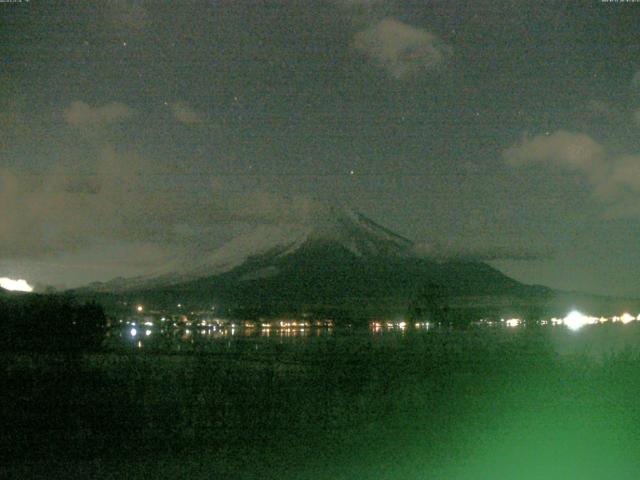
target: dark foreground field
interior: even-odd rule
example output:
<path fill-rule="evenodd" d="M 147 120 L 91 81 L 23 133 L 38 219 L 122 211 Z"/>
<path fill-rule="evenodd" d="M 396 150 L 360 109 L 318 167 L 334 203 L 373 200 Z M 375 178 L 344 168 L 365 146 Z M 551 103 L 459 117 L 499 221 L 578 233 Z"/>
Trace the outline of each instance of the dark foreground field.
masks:
<path fill-rule="evenodd" d="M 228 354 L 172 355 L 144 352 L 58 355 L 6 353 L 2 355 L 0 478 L 74 478 L 385 479 L 544 479 L 637 478 L 640 467 L 640 358 L 633 349 L 600 358 L 558 354 L 549 341 L 548 330 L 522 330 L 515 332 L 502 329 L 376 337 L 352 335 L 328 338 L 320 342 L 275 344 L 258 352 L 229 350 Z"/>

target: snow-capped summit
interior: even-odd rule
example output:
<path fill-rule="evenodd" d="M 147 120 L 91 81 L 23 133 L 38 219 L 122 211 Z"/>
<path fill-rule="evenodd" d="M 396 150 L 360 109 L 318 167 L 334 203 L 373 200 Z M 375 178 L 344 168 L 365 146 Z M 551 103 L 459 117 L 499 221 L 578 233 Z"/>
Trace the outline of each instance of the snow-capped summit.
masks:
<path fill-rule="evenodd" d="M 232 271 L 244 264 L 247 260 L 262 257 L 268 257 L 274 260 L 293 254 L 302 248 L 317 245 L 331 246 L 350 252 L 353 256 L 363 258 L 389 255 L 400 256 L 409 255 L 413 242 L 379 225 L 364 215 L 347 208 L 330 205 L 322 205 L 314 210 L 314 215 L 303 222 L 259 225 L 250 231 L 235 237 L 217 249 L 207 252 L 190 252 L 190 261 L 182 261 L 178 259 L 169 265 L 163 266 L 154 273 L 129 279 L 119 279 L 92 288 L 100 290 L 118 291 L 151 287 L 167 286 Z"/>
<path fill-rule="evenodd" d="M 268 255 L 275 257 L 284 257 L 312 244 L 332 245 L 348 251 L 356 257 L 375 257 L 383 255 L 406 255 L 414 243 L 377 224 L 365 216 L 346 208 L 328 207 L 324 210 L 319 212 L 317 217 L 307 224 L 262 225 L 257 227 L 249 233 L 236 237 L 212 253 L 202 258 L 199 266 L 190 272 L 191 276 L 196 277 L 227 272 L 239 266 L 248 259 Z"/>
<path fill-rule="evenodd" d="M 311 232 L 310 239 L 315 239 L 336 242 L 358 256 L 403 255 L 412 247 L 413 242 L 381 226 L 362 214 L 346 208 L 334 209 L 330 210 L 331 214 L 325 220 L 318 223 Z"/>
<path fill-rule="evenodd" d="M 522 285 L 482 262 L 437 260 L 417 253 L 413 242 L 383 227 L 360 213 L 344 208 L 324 206 L 314 211 L 314 216 L 297 223 L 261 225 L 249 232 L 238 236 L 212 252 L 191 252 L 195 267 L 177 261 L 181 267 L 154 275 L 110 282 L 90 289 L 95 292 L 112 292 L 168 304 L 187 301 L 197 304 L 216 302 L 255 312 L 294 312 L 313 305 L 316 312 L 366 308 L 372 311 L 388 311 L 390 304 L 399 312 L 414 298 L 435 285 L 450 293 L 467 295 L 514 291 Z"/>

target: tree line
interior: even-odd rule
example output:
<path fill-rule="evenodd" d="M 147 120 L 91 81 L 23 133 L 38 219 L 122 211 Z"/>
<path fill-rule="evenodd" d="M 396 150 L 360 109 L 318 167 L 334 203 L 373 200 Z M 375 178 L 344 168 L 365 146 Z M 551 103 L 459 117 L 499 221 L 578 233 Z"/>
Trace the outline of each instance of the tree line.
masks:
<path fill-rule="evenodd" d="M 100 348 L 106 331 L 106 316 L 102 307 L 96 303 L 80 303 L 70 295 L 22 294 L 6 294 L 0 295 L 0 349 L 7 351 L 90 351 Z"/>

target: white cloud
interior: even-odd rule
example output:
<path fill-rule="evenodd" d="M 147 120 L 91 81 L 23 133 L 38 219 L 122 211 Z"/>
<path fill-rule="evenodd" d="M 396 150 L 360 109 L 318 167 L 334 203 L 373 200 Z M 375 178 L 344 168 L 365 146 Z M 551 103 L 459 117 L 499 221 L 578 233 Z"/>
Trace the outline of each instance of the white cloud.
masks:
<path fill-rule="evenodd" d="M 182 102 L 176 102 L 174 103 L 170 103 L 169 106 L 175 118 L 179 121 L 186 124 L 191 124 L 200 123 L 202 119 L 201 115 L 193 109 L 186 104 Z"/>
<path fill-rule="evenodd" d="M 557 165 L 574 170 L 588 171 L 595 168 L 601 164 L 604 153 L 604 148 L 588 136 L 584 134 L 560 130 L 552 134 L 539 135 L 531 139 L 527 139 L 520 144 L 505 151 L 505 157 L 511 165 L 521 165 L 529 163 L 547 163 Z"/>
<path fill-rule="evenodd" d="M 175 227 L 182 223 L 193 223 L 200 212 L 206 209 L 197 200 L 177 189 L 162 189 L 162 170 L 160 166 L 132 152 L 118 152 L 114 146 L 107 143 L 96 148 L 91 164 L 79 169 L 71 165 L 54 167 L 46 171 L 20 174 L 8 169 L 0 169 L 0 257 L 39 256 L 57 252 L 72 251 L 100 241 L 110 240 L 164 244 L 184 239 L 175 235 Z"/>
<path fill-rule="evenodd" d="M 68 124 L 77 128 L 88 128 L 99 127 L 125 119 L 133 115 L 136 112 L 123 103 L 117 102 L 106 104 L 100 107 L 92 107 L 87 103 L 79 101 L 74 101 L 63 113 L 63 117 Z"/>
<path fill-rule="evenodd" d="M 539 164 L 572 171 L 585 177 L 592 187 L 595 197 L 607 205 L 607 213 L 625 216 L 640 214 L 638 203 L 640 195 L 640 155 L 631 154 L 613 155 L 597 142 L 587 135 L 559 130 L 551 135 L 539 135 L 505 151 L 504 156 L 507 162 L 514 167 L 519 166 Z"/>
<path fill-rule="evenodd" d="M 210 248 L 205 239 L 223 223 L 290 223 L 303 224 L 316 218 L 320 208 L 316 202 L 304 196 L 284 196 L 255 189 L 232 188 L 227 179 L 216 181 L 210 189 L 188 190 L 177 187 L 173 174 L 161 164 L 130 151 L 120 149 L 99 138 L 94 150 L 88 149 L 82 168 L 70 163 L 39 172 L 22 173 L 6 168 L 0 168 L 0 258 L 41 258 L 63 253 L 88 251 L 96 245 L 118 244 L 137 245 L 149 255 L 136 254 L 137 261 L 151 264 L 165 252 L 179 253 L 200 241 Z"/>
<path fill-rule="evenodd" d="M 610 167 L 610 176 L 609 180 L 610 188 L 617 191 L 629 193 L 631 192 L 640 193 L 640 155 L 623 155 L 616 158 Z"/>
<path fill-rule="evenodd" d="M 229 181 L 217 177 L 212 179 L 212 196 L 218 209 L 217 214 L 218 218 L 227 221 L 232 221 L 258 223 L 270 223 L 277 224 L 281 223 L 307 225 L 322 222 L 326 215 L 330 214 L 330 206 L 305 195 L 285 195 L 278 193 L 238 187 L 229 185 Z"/>
<path fill-rule="evenodd" d="M 353 41 L 353 47 L 365 55 L 375 64 L 387 70 L 390 75 L 397 79 L 404 79 L 415 75 L 422 71 L 430 70 L 444 63 L 451 54 L 452 48 L 433 34 L 423 29 L 411 26 L 398 20 L 386 18 L 355 34 Z"/>

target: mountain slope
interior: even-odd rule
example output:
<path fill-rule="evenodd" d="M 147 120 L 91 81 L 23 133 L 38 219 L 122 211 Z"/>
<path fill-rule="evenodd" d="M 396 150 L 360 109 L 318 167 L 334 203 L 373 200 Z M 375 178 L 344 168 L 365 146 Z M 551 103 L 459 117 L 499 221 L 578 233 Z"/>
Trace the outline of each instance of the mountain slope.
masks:
<path fill-rule="evenodd" d="M 120 280 L 94 287 L 93 291 L 108 292 L 161 305 L 189 304 L 195 306 L 221 305 L 227 308 L 264 314 L 307 311 L 332 312 L 339 310 L 368 310 L 372 315 L 376 312 L 403 311 L 415 298 L 426 295 L 435 288 L 448 296 L 481 295 L 515 295 L 534 291 L 484 263 L 455 261 L 444 262 L 416 255 L 413 242 L 377 224 L 361 214 L 346 209 L 330 209 L 312 225 L 261 226 L 245 235 L 239 236 L 211 254 L 201 256 L 198 267 L 127 280 Z"/>
<path fill-rule="evenodd" d="M 240 267 L 250 259 L 255 257 L 278 258 L 293 254 L 305 245 L 316 242 L 326 242 L 347 250 L 357 257 L 367 257 L 408 255 L 413 242 L 377 224 L 363 215 L 346 209 L 329 208 L 313 225 L 261 225 L 247 233 L 236 237 L 213 252 L 196 257 L 197 267 L 187 268 L 174 265 L 160 270 L 153 274 L 126 279 L 119 278 L 110 282 L 92 285 L 92 290 L 113 292 L 152 287 L 165 287 L 231 271 Z"/>

